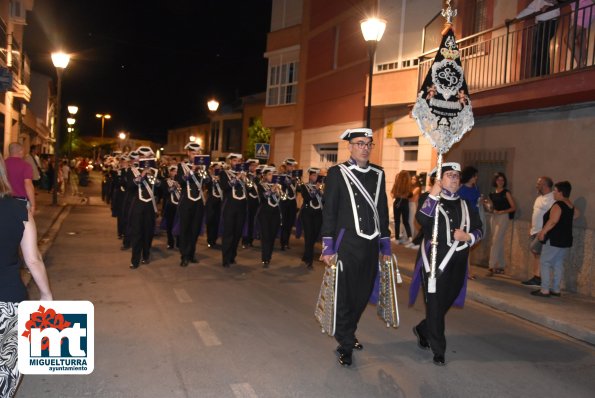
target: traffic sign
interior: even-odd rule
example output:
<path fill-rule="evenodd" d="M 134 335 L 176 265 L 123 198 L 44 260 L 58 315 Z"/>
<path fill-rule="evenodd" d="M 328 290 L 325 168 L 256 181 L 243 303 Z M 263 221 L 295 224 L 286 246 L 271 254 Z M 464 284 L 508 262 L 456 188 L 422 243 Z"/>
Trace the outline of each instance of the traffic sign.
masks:
<path fill-rule="evenodd" d="M 256 143 L 255 146 L 255 157 L 259 159 L 269 159 L 270 153 L 270 144 L 266 143 Z"/>

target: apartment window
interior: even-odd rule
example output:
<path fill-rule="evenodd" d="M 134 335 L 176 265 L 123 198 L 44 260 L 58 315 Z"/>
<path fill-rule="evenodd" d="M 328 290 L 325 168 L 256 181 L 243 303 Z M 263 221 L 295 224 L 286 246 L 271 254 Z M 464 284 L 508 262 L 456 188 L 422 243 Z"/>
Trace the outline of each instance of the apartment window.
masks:
<path fill-rule="evenodd" d="M 276 65 L 271 65 L 269 69 L 269 74 L 267 94 L 267 105 L 271 106 L 288 104 L 292 104 L 296 103 L 297 97 L 298 63 L 297 61 Z"/>
<path fill-rule="evenodd" d="M 402 138 L 397 140 L 399 145 L 402 149 L 402 160 L 405 162 L 417 162 L 418 158 L 419 137 L 411 137 L 407 138 Z"/>
<path fill-rule="evenodd" d="M 338 143 L 329 143 L 327 144 L 319 144 L 315 145 L 316 151 L 319 155 L 319 160 L 321 164 L 328 164 L 333 165 L 337 163 L 338 159 Z"/>

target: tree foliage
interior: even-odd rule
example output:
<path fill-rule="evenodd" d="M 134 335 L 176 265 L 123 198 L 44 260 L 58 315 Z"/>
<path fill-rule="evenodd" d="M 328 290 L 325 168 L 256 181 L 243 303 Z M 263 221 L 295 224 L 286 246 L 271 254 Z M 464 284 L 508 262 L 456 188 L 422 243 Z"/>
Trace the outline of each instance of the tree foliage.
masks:
<path fill-rule="evenodd" d="M 255 158 L 255 144 L 260 143 L 270 143 L 271 133 L 270 129 L 263 126 L 261 118 L 255 118 L 253 122 L 250 126 L 248 130 L 248 143 L 246 151 L 246 158 Z"/>

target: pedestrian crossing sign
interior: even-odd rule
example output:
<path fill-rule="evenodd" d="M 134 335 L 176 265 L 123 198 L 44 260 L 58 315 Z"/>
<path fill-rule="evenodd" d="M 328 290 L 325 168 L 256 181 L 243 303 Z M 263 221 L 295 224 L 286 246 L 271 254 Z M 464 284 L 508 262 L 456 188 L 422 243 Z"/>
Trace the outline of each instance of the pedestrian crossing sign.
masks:
<path fill-rule="evenodd" d="M 255 157 L 259 159 L 269 159 L 270 151 L 270 144 L 266 143 L 256 143 L 255 146 Z"/>

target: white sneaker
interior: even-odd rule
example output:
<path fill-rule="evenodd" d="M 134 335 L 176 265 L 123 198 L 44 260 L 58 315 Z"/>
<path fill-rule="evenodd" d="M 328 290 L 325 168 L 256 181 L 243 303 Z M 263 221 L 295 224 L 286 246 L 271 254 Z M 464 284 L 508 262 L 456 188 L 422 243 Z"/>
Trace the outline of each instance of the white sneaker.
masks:
<path fill-rule="evenodd" d="M 419 249 L 419 245 L 415 244 L 412 242 L 404 246 L 407 248 L 416 250 Z"/>
<path fill-rule="evenodd" d="M 410 237 L 408 238 L 403 238 L 399 240 L 399 244 L 406 245 L 410 244 L 412 242 L 412 238 Z"/>

